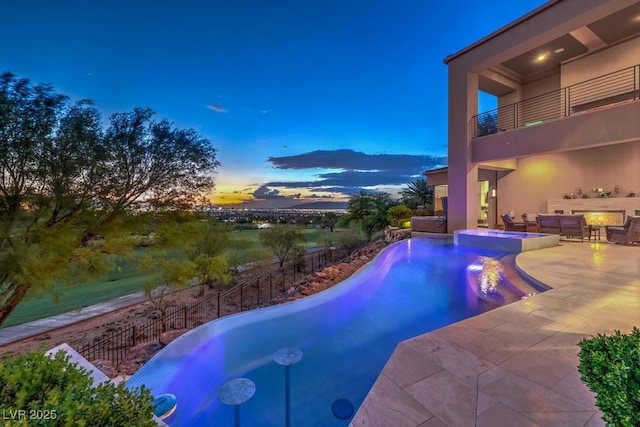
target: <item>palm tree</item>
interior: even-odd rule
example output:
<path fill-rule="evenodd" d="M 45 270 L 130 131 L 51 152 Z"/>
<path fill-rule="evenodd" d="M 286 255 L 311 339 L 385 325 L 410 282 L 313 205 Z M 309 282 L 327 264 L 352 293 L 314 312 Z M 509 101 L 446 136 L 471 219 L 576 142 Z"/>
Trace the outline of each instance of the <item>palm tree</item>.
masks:
<path fill-rule="evenodd" d="M 412 205 L 433 206 L 434 194 L 434 187 L 427 184 L 427 178 L 421 178 L 409 183 L 405 189 L 400 192 L 403 198 Z"/>

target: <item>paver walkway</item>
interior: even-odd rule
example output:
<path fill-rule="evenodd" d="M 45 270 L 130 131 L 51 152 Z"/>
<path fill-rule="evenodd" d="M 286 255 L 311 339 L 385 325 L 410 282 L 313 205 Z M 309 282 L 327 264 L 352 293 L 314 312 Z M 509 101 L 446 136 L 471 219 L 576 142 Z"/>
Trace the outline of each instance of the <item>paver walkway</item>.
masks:
<path fill-rule="evenodd" d="M 634 326 L 640 326 L 640 247 L 627 247 L 605 243 L 562 242 L 560 247 L 525 252 L 517 256 L 516 263 L 521 270 L 555 289 L 400 343 L 355 416 L 350 426 L 385 427 L 467 427 L 605 426 L 595 405 L 595 397 L 582 382 L 578 370 L 577 344 L 581 339 L 601 333 L 610 335 L 615 329 L 627 334 Z"/>
<path fill-rule="evenodd" d="M 133 294 L 128 295 L 105 302 L 85 307 L 79 310 L 69 312 L 21 324 L 0 329 L 0 345 L 6 344 L 21 339 L 90 318 L 138 303 L 147 300 L 142 292 L 138 292 Z"/>

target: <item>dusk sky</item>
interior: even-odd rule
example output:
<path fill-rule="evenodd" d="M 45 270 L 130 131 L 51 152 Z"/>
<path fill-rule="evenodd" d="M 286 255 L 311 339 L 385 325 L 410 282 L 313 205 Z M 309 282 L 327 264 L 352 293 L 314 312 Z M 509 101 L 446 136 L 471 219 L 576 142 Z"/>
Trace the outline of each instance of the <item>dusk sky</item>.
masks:
<path fill-rule="evenodd" d="M 364 188 L 395 193 L 409 182 L 419 178 L 424 170 L 447 164 L 447 68 L 442 59 L 544 3 L 540 0 L 497 1 L 359 0 L 206 0 L 114 0 L 76 1 L 26 0 L 4 2 L 0 30 L 0 72 L 9 71 L 38 83 L 46 83 L 75 100 L 86 98 L 94 100 L 104 117 L 136 107 L 148 107 L 177 126 L 193 128 L 214 143 L 220 163 L 213 203 L 249 206 L 290 206 L 313 200 L 342 200 Z M 481 110 L 495 108 L 488 102 Z"/>

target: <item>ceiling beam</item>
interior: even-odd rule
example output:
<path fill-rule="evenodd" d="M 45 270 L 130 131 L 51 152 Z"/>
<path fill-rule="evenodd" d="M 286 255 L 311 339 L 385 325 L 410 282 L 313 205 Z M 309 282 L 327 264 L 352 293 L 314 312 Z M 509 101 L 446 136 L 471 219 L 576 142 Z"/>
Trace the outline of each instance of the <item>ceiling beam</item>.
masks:
<path fill-rule="evenodd" d="M 601 39 L 587 27 L 584 26 L 568 33 L 587 48 L 589 52 L 591 52 L 602 48 L 606 46 L 606 43 Z"/>

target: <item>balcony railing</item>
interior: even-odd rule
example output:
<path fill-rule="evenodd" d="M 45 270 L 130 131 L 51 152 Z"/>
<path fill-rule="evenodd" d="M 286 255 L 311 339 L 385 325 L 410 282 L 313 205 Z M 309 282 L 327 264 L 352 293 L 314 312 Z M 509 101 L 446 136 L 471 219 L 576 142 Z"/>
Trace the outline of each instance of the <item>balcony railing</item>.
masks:
<path fill-rule="evenodd" d="M 554 119 L 562 118 L 608 106 L 640 99 L 640 65 L 636 65 L 547 93 L 474 116 L 472 120 L 473 138 L 484 136 L 514 129 L 536 125 Z"/>

